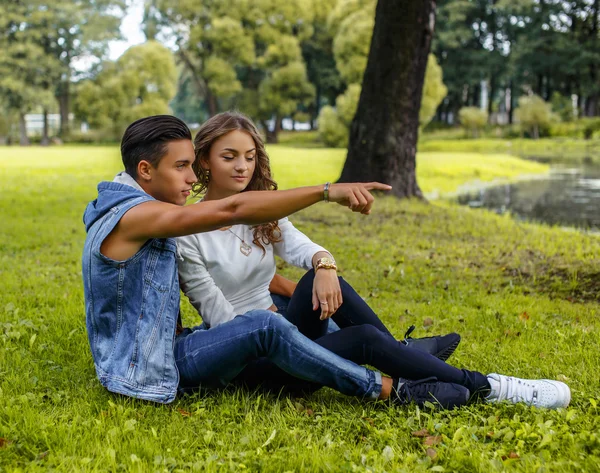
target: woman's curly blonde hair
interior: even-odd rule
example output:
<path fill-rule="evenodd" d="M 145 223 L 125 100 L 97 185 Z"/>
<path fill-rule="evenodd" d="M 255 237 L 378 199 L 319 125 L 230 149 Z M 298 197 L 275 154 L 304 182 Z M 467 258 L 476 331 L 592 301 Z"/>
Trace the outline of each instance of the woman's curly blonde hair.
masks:
<path fill-rule="evenodd" d="M 212 117 L 201 126 L 196 135 L 194 141 L 196 159 L 192 167 L 198 179 L 192 187 L 195 196 L 204 194 L 208 187 L 210 179 L 209 173 L 200 164 L 208 162 L 211 148 L 214 142 L 221 137 L 233 131 L 238 130 L 248 133 L 254 141 L 256 150 L 255 155 L 256 166 L 252 177 L 248 185 L 242 192 L 260 190 L 277 190 L 277 183 L 272 179 L 269 159 L 261 136 L 253 122 L 246 116 L 238 112 L 223 112 Z M 281 241 L 281 232 L 276 221 L 253 226 L 253 241 L 265 254 L 266 250 L 264 246 Z"/>

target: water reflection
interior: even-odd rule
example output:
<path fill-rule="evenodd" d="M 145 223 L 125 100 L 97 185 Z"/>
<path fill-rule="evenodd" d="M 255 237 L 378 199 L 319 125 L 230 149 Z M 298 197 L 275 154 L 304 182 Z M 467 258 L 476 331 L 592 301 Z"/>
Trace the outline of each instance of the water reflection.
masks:
<path fill-rule="evenodd" d="M 544 178 L 491 187 L 459 196 L 459 203 L 475 207 L 481 207 L 493 210 L 500 214 L 509 211 L 517 218 L 548 223 L 555 225 L 571 226 L 600 231 L 600 167 L 585 167 L 575 169 L 553 168 L 549 175 Z"/>

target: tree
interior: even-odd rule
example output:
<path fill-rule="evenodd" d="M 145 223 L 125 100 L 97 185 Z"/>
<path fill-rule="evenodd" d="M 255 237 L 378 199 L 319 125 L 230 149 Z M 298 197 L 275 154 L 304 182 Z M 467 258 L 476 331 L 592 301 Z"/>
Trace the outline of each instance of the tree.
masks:
<path fill-rule="evenodd" d="M 177 76 L 174 58 L 170 50 L 155 41 L 150 41 L 143 44 L 131 47 L 115 63 L 105 62 L 102 70 L 94 80 L 86 80 L 79 86 L 75 108 L 78 118 L 87 121 L 92 128 L 107 131 L 110 138 L 118 138 L 125 127 L 131 122 L 144 116 L 170 113 L 169 102 L 175 95 Z"/>
<path fill-rule="evenodd" d="M 240 0 L 207 1 L 200 4 L 194 0 L 187 0 L 175 3 L 167 0 L 154 0 L 157 11 L 153 18 L 159 18 L 163 27 L 175 33 L 178 49 L 178 57 L 189 71 L 200 96 L 207 102 L 209 114 L 213 115 L 223 108 L 237 107 L 261 123 L 267 134 L 268 141 L 275 141 L 284 117 L 294 115 L 298 109 L 307 109 L 314 99 L 315 89 L 309 82 L 300 44 L 312 36 L 314 31 L 312 25 L 315 9 L 312 1 L 300 0 L 255 0 L 251 2 Z"/>
<path fill-rule="evenodd" d="M 336 107 L 327 106 L 323 108 L 319 118 L 319 137 L 326 145 L 336 147 L 347 147 L 351 123 L 357 109 L 361 88 L 357 82 L 349 85 L 345 92 L 336 99 Z M 421 127 L 426 126 L 432 119 L 438 106 L 446 95 L 447 90 L 443 82 L 442 71 L 434 55 L 430 54 L 428 59 L 422 99 L 419 115 L 419 123 Z"/>
<path fill-rule="evenodd" d="M 322 114 L 319 118 L 319 137 L 328 146 L 347 147 L 350 125 L 356 111 L 360 94 L 360 87 L 367 62 L 371 38 L 373 32 L 376 2 L 372 0 L 338 0 L 328 19 L 328 25 L 331 32 L 335 34 L 333 43 L 335 60 L 343 81 L 347 84 L 348 88 L 336 101 L 336 109 L 330 107 L 322 110 Z M 434 55 L 429 55 L 422 102 L 420 113 L 420 126 L 424 126 L 433 118 L 436 108 L 446 95 L 447 91 L 442 79 L 442 72 Z M 345 109 L 340 111 L 340 104 Z"/>
<path fill-rule="evenodd" d="M 55 77 L 59 68 L 59 62 L 54 58 L 47 55 L 45 31 L 43 26 L 49 13 L 36 2 L 16 1 L 0 5 L 0 101 L 8 112 L 15 112 L 19 123 L 20 145 L 29 145 L 26 127 L 25 115 L 36 108 L 47 109 L 53 106 L 54 101 L 51 89 L 51 78 Z M 44 126 L 44 135 L 47 140 L 47 126 Z"/>
<path fill-rule="evenodd" d="M 110 40 L 117 39 L 120 35 L 120 26 L 125 7 L 125 0 L 81 0 L 73 1 L 59 0 L 48 4 L 48 2 L 41 3 L 41 7 L 47 14 L 43 23 L 45 31 L 46 53 L 60 63 L 61 67 L 56 76 L 51 79 L 56 99 L 59 105 L 60 115 L 60 135 L 64 136 L 69 134 L 69 118 L 72 96 L 71 85 L 77 74 L 74 66 L 78 60 L 84 58 L 105 58 L 108 51 L 108 44 Z"/>
<path fill-rule="evenodd" d="M 340 179 L 349 182 L 376 180 L 393 185 L 392 193 L 399 197 L 423 197 L 416 179 L 416 148 L 419 126 L 419 114 L 428 56 L 435 23 L 435 0 L 412 0 L 403 2 L 401 9 L 394 0 L 379 0 L 377 4 L 374 29 L 357 112 L 352 122 L 348 153 Z"/>
<path fill-rule="evenodd" d="M 316 120 L 323 104 L 334 104 L 336 97 L 343 92 L 343 84 L 335 62 L 333 51 L 333 33 L 327 23 L 327 19 L 335 5 L 337 0 L 315 1 L 314 8 L 313 35 L 301 42 L 302 53 L 307 69 L 308 80 L 315 86 L 315 102 L 308 107 L 311 130 L 316 124 Z"/>

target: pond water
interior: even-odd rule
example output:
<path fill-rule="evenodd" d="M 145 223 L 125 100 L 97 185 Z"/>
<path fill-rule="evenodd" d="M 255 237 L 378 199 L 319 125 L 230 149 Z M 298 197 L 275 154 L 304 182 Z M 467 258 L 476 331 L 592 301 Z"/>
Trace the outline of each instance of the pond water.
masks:
<path fill-rule="evenodd" d="M 471 207 L 491 209 L 500 214 L 507 212 L 519 219 L 547 223 L 552 225 L 569 226 L 600 233 L 600 167 L 562 168 L 556 167 L 547 175 L 536 179 L 484 188 L 458 196 L 458 202 Z"/>

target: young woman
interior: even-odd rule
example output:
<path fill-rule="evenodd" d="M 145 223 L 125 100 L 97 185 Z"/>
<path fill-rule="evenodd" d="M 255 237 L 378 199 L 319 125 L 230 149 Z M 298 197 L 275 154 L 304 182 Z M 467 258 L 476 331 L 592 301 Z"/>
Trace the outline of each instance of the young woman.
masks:
<path fill-rule="evenodd" d="M 466 387 L 474 398 L 484 397 L 489 401 L 509 400 L 544 407 L 565 407 L 570 401 L 570 390 L 564 383 L 548 380 L 525 380 L 497 374 L 484 375 L 478 372 L 458 369 L 431 355 L 396 340 L 366 303 L 337 274 L 335 261 L 328 251 L 311 241 L 286 218 L 257 226 L 235 225 L 209 232 L 178 238 L 180 284 L 184 292 L 201 315 L 209 330 L 255 309 L 278 311 L 268 289 L 275 273 L 275 254 L 289 263 L 308 270 L 293 292 L 284 317 L 297 326 L 300 332 L 332 352 L 358 364 L 369 364 L 397 379 L 420 380 L 433 379 Z M 203 201 L 219 200 L 248 190 L 276 190 L 277 186 L 271 176 L 268 157 L 260 135 L 250 120 L 241 114 L 228 112 L 213 117 L 202 126 L 195 138 L 196 161 L 193 166 L 199 180 L 193 190 L 204 195 Z M 246 371 L 241 381 L 255 385 L 267 381 L 271 387 L 281 387 L 294 381 L 268 362 Z M 341 329 L 328 334 L 328 319 L 332 316 Z"/>

